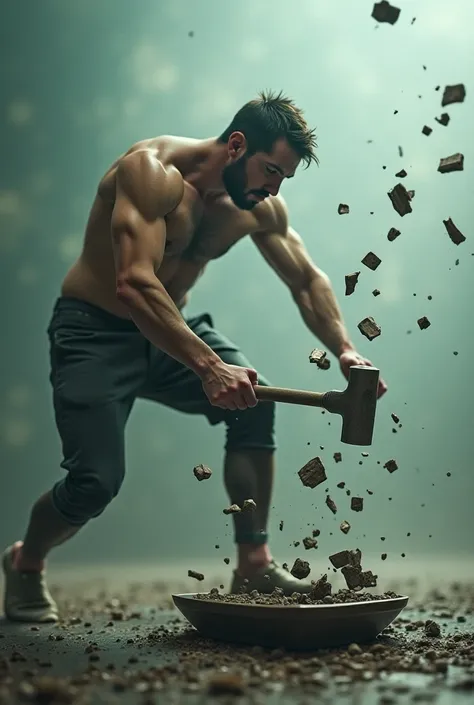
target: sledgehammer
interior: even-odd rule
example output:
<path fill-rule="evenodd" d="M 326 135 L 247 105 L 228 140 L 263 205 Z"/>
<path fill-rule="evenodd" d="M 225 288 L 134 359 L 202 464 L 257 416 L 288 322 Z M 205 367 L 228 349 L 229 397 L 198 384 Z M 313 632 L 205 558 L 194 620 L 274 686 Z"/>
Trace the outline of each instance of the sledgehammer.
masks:
<path fill-rule="evenodd" d="M 270 401 L 321 407 L 332 413 L 342 415 L 342 426 L 341 441 L 346 444 L 359 445 L 371 445 L 375 418 L 379 372 L 377 368 L 367 366 L 358 365 L 350 367 L 348 386 L 344 391 L 330 391 L 322 393 L 257 385 L 254 388 L 257 399 L 261 401 Z"/>

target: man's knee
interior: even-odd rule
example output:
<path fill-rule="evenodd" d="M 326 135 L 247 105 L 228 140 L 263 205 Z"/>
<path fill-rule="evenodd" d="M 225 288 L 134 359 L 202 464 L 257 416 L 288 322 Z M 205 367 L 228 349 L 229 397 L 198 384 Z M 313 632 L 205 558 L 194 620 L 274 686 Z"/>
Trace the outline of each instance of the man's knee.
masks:
<path fill-rule="evenodd" d="M 92 518 L 98 517 L 119 492 L 123 479 L 123 475 L 109 479 L 99 475 L 75 474 L 70 473 L 53 487 L 52 496 L 54 506 L 63 519 L 73 525 L 82 525 Z"/>
<path fill-rule="evenodd" d="M 238 450 L 242 448 L 258 448 L 272 450 L 276 449 L 275 427 L 276 403 L 269 401 L 259 401 L 257 405 L 244 411 L 229 412 L 226 420 L 227 430 L 226 450 Z M 268 381 L 259 375 L 258 384 L 264 386 L 270 386 Z"/>

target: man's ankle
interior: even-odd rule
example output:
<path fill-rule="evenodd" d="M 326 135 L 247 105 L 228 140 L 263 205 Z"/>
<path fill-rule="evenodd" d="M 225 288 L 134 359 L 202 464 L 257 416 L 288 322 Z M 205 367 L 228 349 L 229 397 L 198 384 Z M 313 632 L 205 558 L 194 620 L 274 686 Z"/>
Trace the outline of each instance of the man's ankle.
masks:
<path fill-rule="evenodd" d="M 45 560 L 33 559 L 24 554 L 23 549 L 23 542 L 20 541 L 15 543 L 13 547 L 13 554 L 12 558 L 13 568 L 21 572 L 41 572 L 44 568 Z"/>
<path fill-rule="evenodd" d="M 255 573 L 270 564 L 272 557 L 269 548 L 267 544 L 238 544 L 238 559 L 237 572 L 244 576 Z"/>

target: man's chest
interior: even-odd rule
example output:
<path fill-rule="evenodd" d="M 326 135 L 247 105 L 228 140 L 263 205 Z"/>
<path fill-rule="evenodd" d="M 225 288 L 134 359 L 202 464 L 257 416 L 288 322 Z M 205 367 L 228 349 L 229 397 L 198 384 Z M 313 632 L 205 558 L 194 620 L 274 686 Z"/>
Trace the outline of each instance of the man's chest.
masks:
<path fill-rule="evenodd" d="M 234 206 L 229 198 L 221 198 L 210 203 L 204 203 L 193 193 L 185 190 L 183 199 L 177 208 L 166 217 L 167 231 L 167 241 L 165 251 L 165 257 L 176 257 L 185 259 L 205 262 L 222 256 L 235 244 L 246 235 L 255 231 L 258 227 L 255 214 L 248 211 L 243 211 Z"/>

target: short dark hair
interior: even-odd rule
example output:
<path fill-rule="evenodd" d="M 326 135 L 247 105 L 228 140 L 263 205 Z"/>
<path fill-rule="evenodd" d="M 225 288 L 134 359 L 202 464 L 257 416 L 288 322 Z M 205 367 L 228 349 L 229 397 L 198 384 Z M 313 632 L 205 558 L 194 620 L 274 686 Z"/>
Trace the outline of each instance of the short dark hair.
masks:
<path fill-rule="evenodd" d="M 270 153 L 276 141 L 281 138 L 285 138 L 289 145 L 305 164 L 306 168 L 313 162 L 320 164 L 315 152 L 317 147 L 315 130 L 309 128 L 301 109 L 295 106 L 292 100 L 280 93 L 260 91 L 259 98 L 247 102 L 234 116 L 230 124 L 217 140 L 226 144 L 232 132 L 238 131 L 244 134 L 248 143 L 248 150 L 250 155 L 260 151 Z"/>

